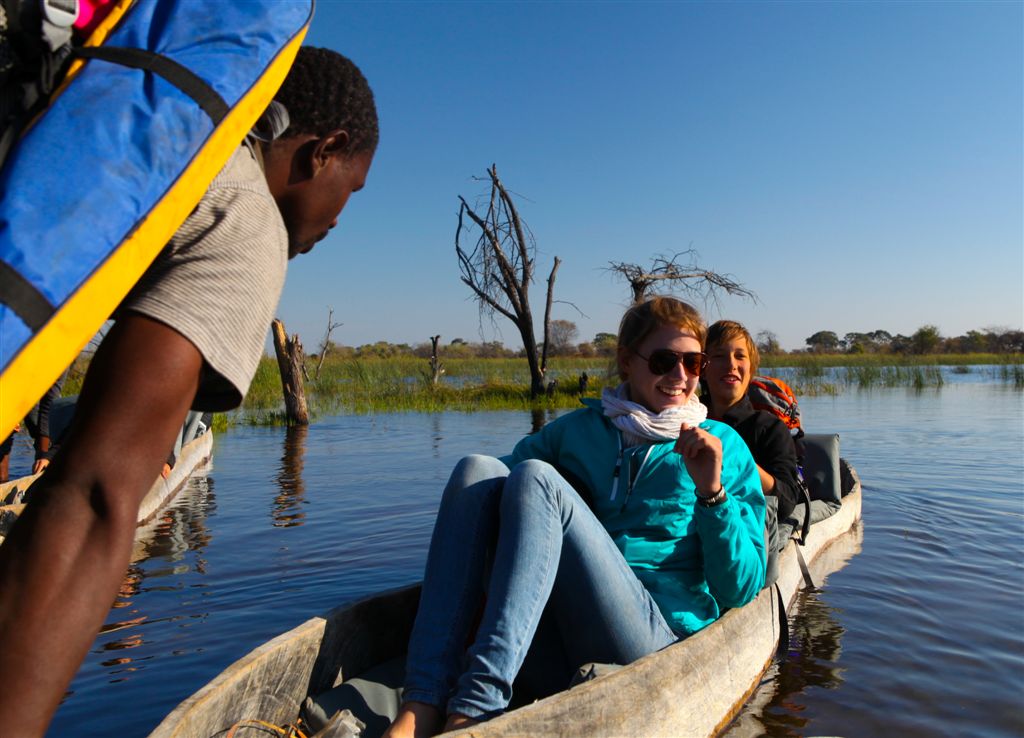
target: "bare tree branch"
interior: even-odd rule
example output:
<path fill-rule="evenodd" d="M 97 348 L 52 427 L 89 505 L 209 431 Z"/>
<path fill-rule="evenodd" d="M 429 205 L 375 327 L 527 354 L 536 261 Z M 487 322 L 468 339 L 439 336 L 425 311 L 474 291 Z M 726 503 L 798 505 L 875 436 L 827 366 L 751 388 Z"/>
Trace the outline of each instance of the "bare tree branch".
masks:
<path fill-rule="evenodd" d="M 330 346 L 330 335 L 333 330 L 343 325 L 341 322 L 332 322 L 333 316 L 333 308 L 329 306 L 329 313 L 327 321 L 327 326 L 323 340 L 320 347 L 320 351 L 318 360 L 314 374 L 315 379 L 319 379 L 321 369 Z M 305 366 L 303 366 L 303 372 L 305 376 Z M 305 377 L 308 382 L 308 375 Z"/>
<path fill-rule="evenodd" d="M 539 360 L 528 290 L 534 278 L 536 243 L 526 224 L 521 218 L 512 197 L 498 176 L 495 164 L 487 170 L 487 178 L 473 178 L 489 182 L 488 199 L 479 198 L 475 209 L 461 195 L 455 239 L 456 253 L 462 280 L 473 293 L 480 307 L 481 315 L 498 313 L 509 319 L 517 328 L 522 339 L 531 374 L 531 395 L 536 396 L 544 392 L 548 332 L 555 277 L 560 261 L 556 256 L 548 282 L 542 355 Z M 473 225 L 480 231 L 472 247 L 465 245 Z"/>
<path fill-rule="evenodd" d="M 692 249 L 674 254 L 671 258 L 660 254 L 653 259 L 650 267 L 646 268 L 638 264 L 622 262 L 610 262 L 606 270 L 622 276 L 629 283 L 634 303 L 645 299 L 653 286 L 664 283 L 670 289 L 679 289 L 686 293 L 698 296 L 706 301 L 710 299 L 717 305 L 719 294 L 724 293 L 749 299 L 756 303 L 756 294 L 737 281 L 730 274 L 722 274 L 698 265 L 699 254 Z M 684 257 L 689 261 L 684 264 L 680 262 Z"/>

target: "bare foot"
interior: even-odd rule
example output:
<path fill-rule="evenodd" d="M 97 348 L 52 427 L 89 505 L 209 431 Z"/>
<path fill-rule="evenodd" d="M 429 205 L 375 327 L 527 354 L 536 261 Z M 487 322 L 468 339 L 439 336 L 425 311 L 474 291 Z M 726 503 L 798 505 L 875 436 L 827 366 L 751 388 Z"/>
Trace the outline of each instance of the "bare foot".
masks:
<path fill-rule="evenodd" d="M 410 701 L 402 705 L 395 720 L 381 738 L 429 738 L 439 733 L 442 725 L 442 713 L 435 707 L 425 703 Z"/>
<path fill-rule="evenodd" d="M 453 713 L 448 716 L 442 732 L 446 733 L 451 731 L 464 730 L 472 727 L 479 723 L 480 721 L 458 713 Z"/>

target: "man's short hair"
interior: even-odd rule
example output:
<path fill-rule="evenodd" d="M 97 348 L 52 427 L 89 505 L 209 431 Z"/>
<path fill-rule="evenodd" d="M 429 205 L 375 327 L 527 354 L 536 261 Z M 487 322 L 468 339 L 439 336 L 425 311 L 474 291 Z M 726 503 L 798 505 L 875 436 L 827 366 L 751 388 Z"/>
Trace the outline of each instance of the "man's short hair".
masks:
<path fill-rule="evenodd" d="M 333 50 L 308 46 L 300 47 L 295 61 L 275 99 L 288 109 L 290 123 L 283 136 L 288 137 L 303 134 L 322 136 L 333 130 L 339 129 L 347 132 L 349 136 L 348 154 L 375 151 L 379 139 L 378 118 L 372 90 L 358 67 L 349 59 Z"/>

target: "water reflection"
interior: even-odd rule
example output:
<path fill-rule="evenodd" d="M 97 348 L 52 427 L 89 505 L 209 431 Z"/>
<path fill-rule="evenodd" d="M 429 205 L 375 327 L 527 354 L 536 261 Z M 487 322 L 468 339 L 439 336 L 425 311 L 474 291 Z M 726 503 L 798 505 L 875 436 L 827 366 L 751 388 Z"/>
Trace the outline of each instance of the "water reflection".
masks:
<path fill-rule="evenodd" d="M 440 458 L 442 445 L 444 438 L 441 421 L 442 413 L 431 413 L 431 448 L 435 459 Z"/>
<path fill-rule="evenodd" d="M 763 676 L 757 691 L 725 734 L 729 738 L 745 738 L 749 736 L 804 736 L 812 718 L 807 711 L 807 693 L 816 689 L 837 689 L 843 682 L 841 665 L 842 640 L 845 630 L 838 620 L 841 613 L 822 601 L 827 594 L 827 587 L 799 590 L 790 611 L 797 613 L 790 617 L 790 645 L 783 663 L 774 663 Z M 840 537 L 809 566 L 815 581 L 822 587 L 826 576 L 842 568 L 861 550 L 863 539 L 863 524 L 857 524 L 850 532 Z"/>
<path fill-rule="evenodd" d="M 213 538 L 206 524 L 207 516 L 216 509 L 213 480 L 201 472 L 193 476 L 168 507 L 161 511 L 150 521 L 137 529 L 129 565 L 106 623 L 100 629 L 93 653 L 112 656 L 99 661 L 113 684 L 124 680 L 139 667 L 136 662 L 152 659 L 152 654 L 129 656 L 125 652 L 148 645 L 142 628 L 162 619 L 152 620 L 143 608 L 149 592 L 178 589 L 179 584 L 159 585 L 160 578 L 180 577 L 189 573 L 205 574 L 206 560 L 201 554 Z M 191 565 L 185 562 L 186 558 L 191 559 Z"/>
<path fill-rule="evenodd" d="M 531 410 L 531 424 L 530 433 L 537 433 L 549 422 L 555 419 L 558 415 L 560 411 L 553 409 L 547 409 L 535 408 Z"/>
<path fill-rule="evenodd" d="M 281 462 L 277 476 L 278 492 L 275 497 L 271 514 L 274 527 L 290 527 L 302 525 L 306 514 L 303 509 L 305 498 L 305 485 L 302 476 L 309 426 L 289 426 L 286 431 Z"/>
<path fill-rule="evenodd" d="M 212 540 L 212 533 L 206 525 L 206 518 L 216 511 L 216 497 L 214 493 L 214 480 L 206 474 L 208 469 L 193 475 L 167 508 L 161 511 L 150 521 L 137 529 L 131 557 L 132 564 L 149 561 L 181 562 L 188 552 L 201 553 Z M 139 577 L 156 577 L 185 571 L 178 567 L 149 568 L 144 574 L 136 567 L 130 567 L 128 577 L 132 575 L 133 570 L 140 572 Z M 203 574 L 205 561 L 201 556 L 195 556 L 195 569 Z"/>

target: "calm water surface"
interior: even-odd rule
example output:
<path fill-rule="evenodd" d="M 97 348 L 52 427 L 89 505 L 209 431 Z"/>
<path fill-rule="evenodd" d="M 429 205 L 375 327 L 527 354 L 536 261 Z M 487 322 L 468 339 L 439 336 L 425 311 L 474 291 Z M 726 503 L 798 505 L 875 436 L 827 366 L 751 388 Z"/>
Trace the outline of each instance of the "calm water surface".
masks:
<path fill-rule="evenodd" d="M 830 578 L 824 591 L 804 596 L 794 624 L 790 659 L 767 679 L 756 701 L 734 728 L 732 734 L 880 736 L 1021 736 L 1024 728 L 1024 394 L 977 373 L 950 376 L 944 388 L 920 392 L 902 389 L 848 392 L 842 396 L 802 400 L 806 428 L 841 433 L 843 455 L 857 467 L 865 487 L 862 551 Z M 452 465 L 466 452 L 503 453 L 532 427 L 529 413 L 491 412 L 332 417 L 298 433 L 276 428 L 236 428 L 216 438 L 213 467 L 146 530 L 115 606 L 52 724 L 50 736 L 144 736 L 167 712 L 236 659 L 269 638 L 341 602 L 419 579 L 441 487 Z"/>

